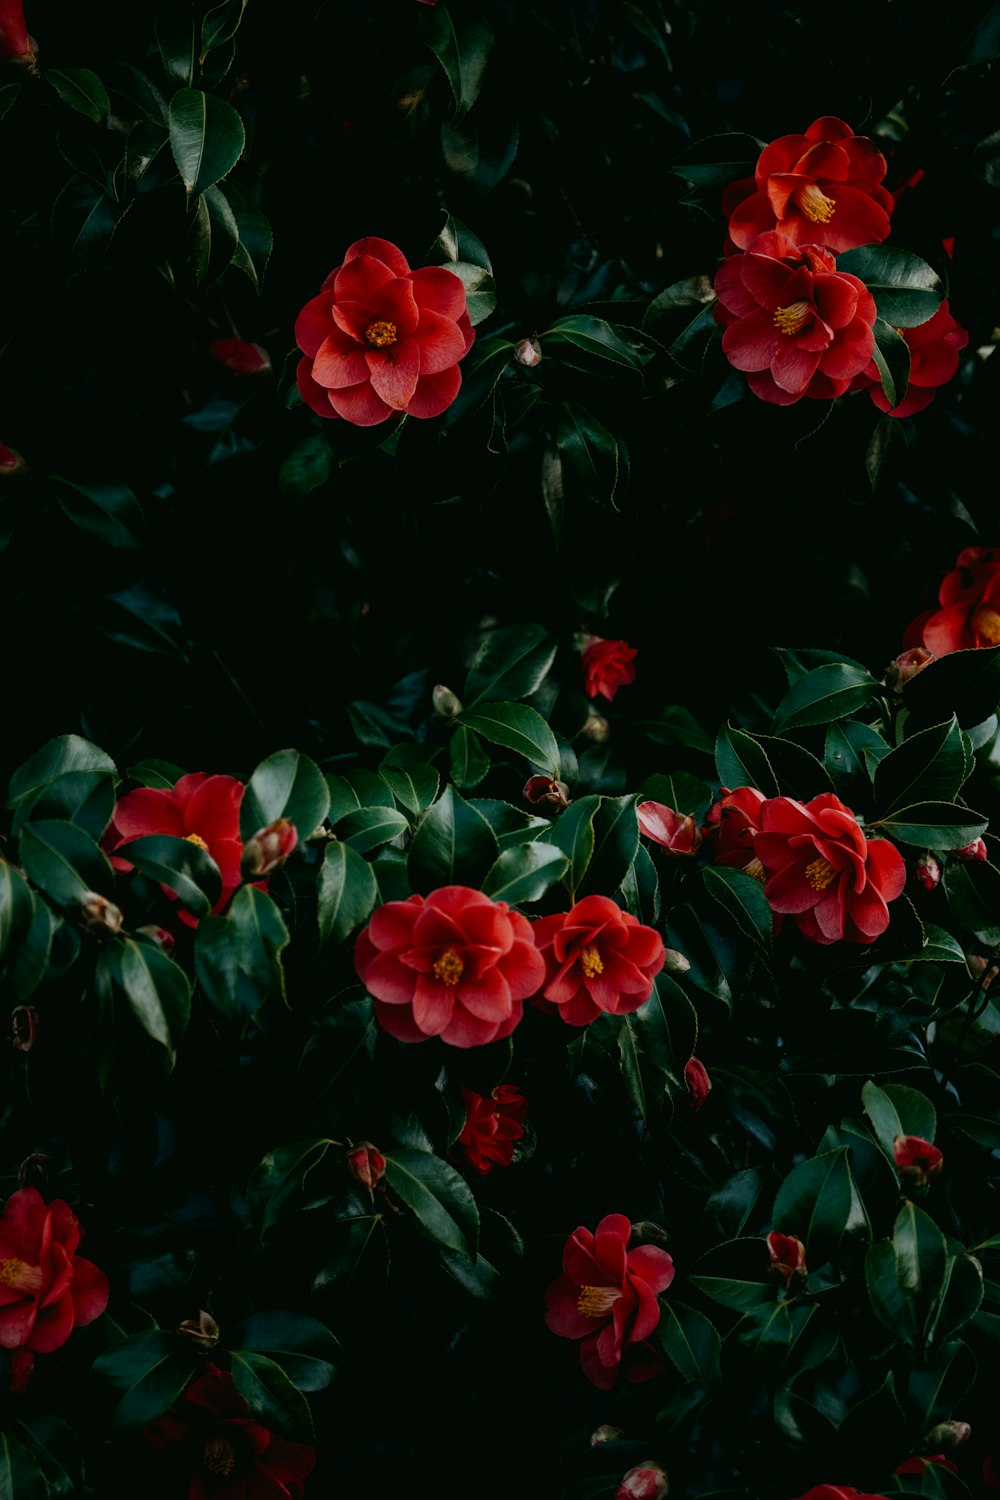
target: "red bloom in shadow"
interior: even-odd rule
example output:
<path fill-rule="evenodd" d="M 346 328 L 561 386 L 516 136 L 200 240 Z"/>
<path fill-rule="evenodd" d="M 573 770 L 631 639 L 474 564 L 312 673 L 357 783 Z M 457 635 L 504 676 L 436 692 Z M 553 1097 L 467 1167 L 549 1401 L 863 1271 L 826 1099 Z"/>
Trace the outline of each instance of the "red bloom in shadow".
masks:
<path fill-rule="evenodd" d="M 871 943 L 889 924 L 888 902 L 902 894 L 906 879 L 906 866 L 897 848 L 886 839 L 868 839 L 850 809 L 831 793 L 825 793 L 804 804 L 785 796 L 768 800 L 762 808 L 762 830 L 754 839 L 755 852 L 768 874 L 764 891 L 773 910 L 794 916 L 801 931 L 810 941 L 827 944 L 842 940 L 862 944 Z"/>
<path fill-rule="evenodd" d="M 849 1487 L 822 1484 L 812 1488 L 798 1500 L 885 1500 L 886 1497 L 859 1492 L 855 1488 Z"/>
<path fill-rule="evenodd" d="M 922 615 L 912 622 L 906 633 L 910 646 L 920 642 L 937 657 L 956 651 L 1000 644 L 1000 548 L 968 547 L 959 554 L 954 568 L 945 576 L 939 591 L 939 609 Z"/>
<path fill-rule="evenodd" d="M 289 1441 L 255 1421 L 229 1374 L 212 1365 L 188 1386 L 174 1406 L 143 1429 L 147 1441 L 160 1452 L 174 1452 L 189 1477 L 188 1500 L 301 1500 L 305 1481 L 315 1465 L 315 1450 L 311 1446 Z"/>
<path fill-rule="evenodd" d="M 762 809 L 767 799 L 759 790 L 749 787 L 740 787 L 731 791 L 723 787 L 721 791 L 721 799 L 710 808 L 703 832 L 715 863 L 743 871 L 759 879 L 764 879 L 763 868 L 754 851 L 754 837 L 760 830 Z"/>
<path fill-rule="evenodd" d="M 699 1111 L 707 1100 L 712 1087 L 711 1079 L 704 1064 L 696 1057 L 692 1056 L 684 1067 L 684 1080 L 690 1096 L 690 1105 L 693 1111 Z"/>
<path fill-rule="evenodd" d="M 539 918 L 533 925 L 534 939 L 547 967 L 544 987 L 534 1003 L 544 1010 L 557 1013 L 569 1025 L 584 1026 L 603 1012 L 622 1015 L 636 1011 L 651 995 L 655 976 L 665 964 L 665 950 L 661 936 L 653 929 L 644 925 L 606 896 L 586 896 L 568 912 Z"/>
<path fill-rule="evenodd" d="M 36 1187 L 25 1187 L 13 1192 L 6 1202 L 0 1224 L 0 1347 L 9 1350 L 24 1350 L 31 1354 L 53 1352 L 65 1343 L 76 1326 L 89 1324 L 104 1312 L 109 1298 L 109 1283 L 104 1271 L 75 1253 L 81 1238 L 79 1222 L 67 1203 L 59 1198 L 46 1205 Z M 27 1377 L 22 1359 L 19 1372 L 25 1384 Z"/>
<path fill-rule="evenodd" d="M 150 835 L 170 835 L 194 843 L 208 853 L 218 866 L 222 880 L 222 891 L 213 911 L 222 911 L 241 882 L 240 868 L 243 848 L 239 832 L 239 811 L 245 787 L 243 783 L 229 776 L 192 773 L 180 778 L 170 791 L 141 787 L 128 793 L 117 802 L 111 822 L 102 842 L 116 869 L 128 872 L 132 867 L 120 852 L 133 839 Z M 178 915 L 187 926 L 196 927 L 199 921 L 182 909 Z"/>
<path fill-rule="evenodd" d="M 460 1091 L 467 1108 L 466 1121 L 457 1140 L 464 1150 L 472 1167 L 481 1174 L 487 1174 L 495 1165 L 506 1166 L 511 1163 L 516 1142 L 523 1137 L 528 1104 L 518 1088 L 511 1084 L 501 1084 L 488 1096 L 483 1096 L 463 1086 Z"/>
<path fill-rule="evenodd" d="M 782 136 L 767 146 L 758 159 L 752 187 L 740 200 L 739 196 L 749 183 L 733 184 L 726 197 L 730 237 L 737 246 L 746 249 L 757 235 L 775 229 L 796 244 L 821 243 L 837 253 L 886 239 L 890 230 L 889 217 L 894 205 L 892 195 L 881 185 L 887 166 L 885 158 L 869 138 L 854 135 L 850 127 L 836 117 L 822 117 L 813 122 L 804 134 Z"/>
<path fill-rule="evenodd" d="M 635 680 L 636 671 L 633 662 L 639 652 L 623 640 L 614 640 L 592 637 L 581 656 L 584 675 L 584 690 L 589 699 L 599 695 L 610 701 L 614 699 L 620 686 L 631 684 Z"/>
<path fill-rule="evenodd" d="M 818 245 L 799 246 L 776 232 L 755 238 L 746 254 L 728 257 L 720 267 L 715 280 L 720 320 L 727 324 L 723 336 L 723 352 L 734 367 L 747 373 L 750 389 L 763 400 L 782 406 L 803 398 L 830 399 L 846 392 L 852 379 L 870 364 L 874 347 L 875 302 L 859 278 L 837 271 L 834 256 Z"/>
<path fill-rule="evenodd" d="M 855 389 L 867 389 L 870 397 L 879 409 L 899 419 L 921 412 L 931 404 L 939 388 L 952 380 L 958 370 L 960 352 L 968 343 L 968 334 L 950 314 L 949 305 L 946 298 L 931 318 L 917 327 L 899 329 L 910 350 L 911 364 L 906 394 L 896 406 L 889 406 L 874 362 L 852 382 Z"/>
<path fill-rule="evenodd" d="M 305 402 L 323 418 L 342 417 L 354 425 L 377 425 L 399 411 L 422 419 L 437 416 L 454 402 L 462 382 L 458 364 L 474 342 L 464 285 L 454 273 L 438 265 L 412 271 L 398 247 L 383 239 L 368 237 L 350 245 L 343 263 L 326 276 L 321 293 L 302 308 L 295 325 L 296 342 L 305 355 L 298 367 L 297 384 Z"/>
<path fill-rule="evenodd" d="M 0 0 L 0 61 L 14 61 L 33 63 L 37 55 L 37 45 L 28 33 L 23 8 L 23 0 Z"/>
<path fill-rule="evenodd" d="M 664 1368 L 658 1352 L 646 1342 L 661 1318 L 657 1294 L 667 1289 L 675 1276 L 672 1257 L 659 1248 L 644 1245 L 627 1252 L 632 1227 L 625 1215 L 611 1214 L 601 1220 L 595 1233 L 580 1225 L 568 1239 L 563 1252 L 563 1274 L 550 1284 L 545 1294 L 545 1322 L 550 1331 L 562 1337 L 581 1340 L 580 1361 L 588 1380 L 602 1389 L 611 1389 L 620 1373 L 632 1382 L 645 1381 Z"/>
<path fill-rule="evenodd" d="M 357 938 L 354 956 L 357 973 L 375 999 L 375 1014 L 382 1027 L 402 1042 L 419 1042 L 435 1036 L 456 1047 L 480 1046 L 511 1034 L 523 1015 L 523 1001 L 538 990 L 544 979 L 544 963 L 535 945 L 532 926 L 521 914 L 469 887 L 454 885 L 380 906 Z"/>

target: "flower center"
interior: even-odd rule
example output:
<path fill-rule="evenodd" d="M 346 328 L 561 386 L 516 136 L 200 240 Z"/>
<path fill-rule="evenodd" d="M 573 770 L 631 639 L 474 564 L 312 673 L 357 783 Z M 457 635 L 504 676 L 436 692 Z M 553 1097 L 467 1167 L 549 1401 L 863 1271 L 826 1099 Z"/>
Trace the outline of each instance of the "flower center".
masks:
<path fill-rule="evenodd" d="M 448 947 L 440 955 L 433 965 L 434 976 L 450 988 L 457 985 L 464 971 L 465 966 L 462 959 L 453 947 Z"/>
<path fill-rule="evenodd" d="M 44 1279 L 40 1267 L 34 1266 L 15 1258 L 0 1259 L 0 1286 L 9 1287 L 16 1291 L 31 1295 L 37 1294 L 42 1288 Z"/>
<path fill-rule="evenodd" d="M 831 863 L 822 857 L 818 857 L 809 864 L 805 870 L 805 878 L 815 891 L 824 891 L 836 875 L 836 871 Z"/>
<path fill-rule="evenodd" d="M 581 965 L 586 979 L 590 979 L 604 972 L 604 966 L 596 946 L 592 945 L 584 949 L 581 955 Z"/>
<path fill-rule="evenodd" d="M 766 883 L 766 872 L 760 859 L 754 856 L 743 868 L 743 873 L 749 876 L 762 884 Z"/>
<path fill-rule="evenodd" d="M 1000 644 L 1000 612 L 989 605 L 983 605 L 975 613 L 973 619 L 973 625 L 977 635 L 988 645 Z"/>
<path fill-rule="evenodd" d="M 596 1318 L 606 1316 L 622 1294 L 617 1288 L 607 1286 L 597 1287 L 584 1285 L 580 1287 L 576 1310 L 583 1316 Z"/>
<path fill-rule="evenodd" d="M 185 836 L 185 841 L 190 842 L 205 852 L 209 852 L 209 846 L 201 836 L 196 833 L 191 833 Z"/>
<path fill-rule="evenodd" d="M 203 1455 L 205 1466 L 209 1473 L 221 1476 L 228 1476 L 235 1466 L 236 1456 L 233 1443 L 226 1435 L 216 1434 L 207 1440 Z"/>
<path fill-rule="evenodd" d="M 834 200 L 826 196 L 815 183 L 810 183 L 798 190 L 797 197 L 798 205 L 807 219 L 814 223 L 828 223 L 834 215 L 836 204 Z"/>
<path fill-rule="evenodd" d="M 791 335 L 799 331 L 805 322 L 810 311 L 810 304 L 803 300 L 799 300 L 784 308 L 776 308 L 773 315 L 773 323 L 780 333 Z"/>
<path fill-rule="evenodd" d="M 369 345 L 376 348 L 383 348 L 396 344 L 398 337 L 397 326 L 389 320 L 376 319 L 365 329 L 365 338 Z"/>

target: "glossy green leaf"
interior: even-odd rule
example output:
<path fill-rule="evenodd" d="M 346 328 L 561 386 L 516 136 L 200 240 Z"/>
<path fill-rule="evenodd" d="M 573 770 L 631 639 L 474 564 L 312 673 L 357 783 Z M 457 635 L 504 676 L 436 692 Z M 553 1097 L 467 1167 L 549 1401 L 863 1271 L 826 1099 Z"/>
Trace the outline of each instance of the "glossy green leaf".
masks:
<path fill-rule="evenodd" d="M 309 494 L 324 485 L 331 477 L 336 466 L 334 456 L 324 432 L 310 434 L 292 449 L 282 462 L 279 474 L 279 488 L 282 494 Z"/>
<path fill-rule="evenodd" d="M 0 859 L 0 962 L 13 955 L 30 930 L 33 914 L 33 899 L 31 891 L 18 869 L 6 860 Z"/>
<path fill-rule="evenodd" d="M 779 796 L 779 785 L 766 752 L 752 735 L 729 724 L 720 731 L 715 748 L 716 767 L 722 785 L 731 790 L 744 786 L 754 787 L 768 797 Z"/>
<path fill-rule="evenodd" d="M 462 696 L 469 709 L 483 702 L 526 698 L 536 691 L 546 676 L 555 657 L 556 642 L 543 626 L 527 624 L 502 626 L 492 631 L 481 644 L 470 666 Z"/>
<path fill-rule="evenodd" d="M 380 767 L 380 774 L 392 792 L 398 803 L 408 812 L 416 816 L 423 812 L 436 798 L 440 783 L 439 772 L 432 766 L 419 761 L 408 762 L 404 764 L 390 764 L 385 759 Z"/>
<path fill-rule="evenodd" d="M 552 425 L 553 439 L 560 469 L 559 486 L 564 497 L 575 497 L 618 510 L 617 500 L 627 473 L 627 454 L 621 442 L 592 412 L 578 403 L 563 402 L 555 412 Z"/>
<path fill-rule="evenodd" d="M 189 1022 L 191 1001 L 191 983 L 184 971 L 156 943 L 140 942 L 128 938 L 115 949 L 113 961 L 117 971 L 117 981 L 135 1018 L 150 1037 L 171 1053 L 176 1051 Z"/>
<path fill-rule="evenodd" d="M 240 1349 L 230 1352 L 230 1368 L 234 1384 L 253 1415 L 266 1427 L 293 1439 L 308 1439 L 315 1436 L 308 1402 L 278 1363 L 262 1354 Z"/>
<path fill-rule="evenodd" d="M 477 886 L 497 857 L 499 849 L 495 834 L 487 821 L 449 785 L 437 801 L 425 813 L 414 834 L 408 853 L 408 867 L 413 889 L 424 894 L 440 886 L 455 883 Z"/>
<path fill-rule="evenodd" d="M 96 122 L 100 122 L 106 119 L 111 109 L 106 89 L 96 74 L 88 68 L 49 69 L 45 71 L 45 78 L 56 90 L 65 104 Z"/>
<path fill-rule="evenodd" d="M 929 663 L 904 686 L 902 698 L 903 704 L 920 723 L 935 723 L 953 713 L 964 728 L 978 724 L 995 712 L 1000 701 L 1000 645 L 953 652 Z"/>
<path fill-rule="evenodd" d="M 466 1182 L 454 1168 L 438 1157 L 427 1152 L 409 1149 L 397 1149 L 386 1153 L 386 1183 L 392 1193 L 413 1215 L 423 1232 L 437 1244 L 471 1257 L 475 1255 L 479 1229 L 479 1215 L 475 1200 Z"/>
<path fill-rule="evenodd" d="M 95 1360 L 91 1373 L 100 1388 L 104 1388 L 117 1401 L 111 1417 L 112 1427 L 119 1428 L 140 1427 L 162 1415 L 175 1401 L 200 1368 L 199 1351 L 173 1334 L 156 1330 L 137 1334 L 115 1345 Z"/>
<path fill-rule="evenodd" d="M 909 346 L 893 326 L 880 317 L 876 319 L 874 327 L 874 343 L 872 357 L 878 371 L 884 396 L 893 408 L 903 401 L 908 388 L 911 360 Z"/>
<path fill-rule="evenodd" d="M 493 899 L 513 905 L 537 901 L 552 884 L 563 878 L 569 864 L 567 856 L 559 849 L 537 840 L 503 849 L 483 880 L 482 890 Z"/>
<path fill-rule="evenodd" d="M 379 807 L 394 809 L 395 801 L 391 791 L 380 775 L 363 769 L 347 772 L 344 776 L 326 776 L 326 782 L 330 800 L 328 818 L 331 826 L 336 830 L 339 826 L 340 820 L 361 807 Z"/>
<path fill-rule="evenodd" d="M 993 944 L 1000 942 L 1000 869 L 991 863 L 978 861 L 967 863 L 950 859 L 945 870 L 943 884 L 947 893 L 949 912 L 953 920 L 968 928 L 984 943 Z"/>
<path fill-rule="evenodd" d="M 62 510 L 75 527 L 107 545 L 120 550 L 134 550 L 140 546 L 145 528 L 143 513 L 132 491 L 125 486 L 115 485 L 84 486 L 58 476 L 52 476 L 53 490 Z"/>
<path fill-rule="evenodd" d="M 331 1140 L 310 1138 L 272 1149 L 264 1157 L 250 1178 L 247 1194 L 252 1214 L 261 1238 L 289 1213 L 302 1206 L 307 1178 L 324 1160 L 332 1144 Z"/>
<path fill-rule="evenodd" d="M 338 837 L 361 854 L 399 837 L 409 831 L 409 822 L 405 816 L 394 808 L 375 807 L 359 809 L 346 815 L 338 824 Z"/>
<path fill-rule="evenodd" d="M 760 735 L 754 737 L 765 752 L 777 780 L 780 794 L 791 796 L 801 801 L 806 801 L 823 792 L 833 790 L 833 784 L 827 769 L 817 757 L 793 740 L 770 736 Z"/>
<path fill-rule="evenodd" d="M 848 1228 L 852 1210 L 852 1181 L 845 1148 L 812 1157 L 792 1169 L 779 1188 L 773 1211 L 774 1226 L 783 1233 L 797 1237 L 806 1245 L 807 1260 L 817 1264 L 832 1256 Z"/>
<path fill-rule="evenodd" d="M 855 275 L 865 283 L 875 299 L 879 317 L 894 327 L 908 328 L 921 325 L 930 319 L 940 306 L 943 292 L 939 277 L 930 265 L 911 252 L 881 244 L 868 244 L 837 256 L 837 270 Z"/>
<path fill-rule="evenodd" d="M 450 427 L 485 404 L 492 394 L 500 378 L 511 362 L 516 345 L 496 334 L 478 338 L 461 363 L 462 385 L 458 395 L 447 411 L 444 421 L 446 427 Z"/>
<path fill-rule="evenodd" d="M 686 772 L 678 772 L 666 775 L 657 773 L 646 778 L 639 790 L 639 804 L 646 800 L 656 801 L 683 815 L 691 815 L 700 826 L 714 798 L 713 793 L 704 781 Z"/>
<path fill-rule="evenodd" d="M 878 826 L 901 842 L 939 850 L 963 849 L 987 831 L 987 820 L 968 808 L 945 802 L 923 802 L 897 809 L 879 820 Z"/>
<path fill-rule="evenodd" d="M 420 13 L 422 39 L 438 59 L 448 80 L 457 114 L 467 112 L 477 100 L 494 38 L 490 27 L 483 17 L 474 13 L 454 16 L 443 3 Z"/>
<path fill-rule="evenodd" d="M 194 88 L 180 88 L 169 101 L 169 126 L 171 147 L 177 167 L 189 196 L 196 196 L 225 176 L 237 162 L 244 149 L 245 133 L 241 118 L 232 106 L 216 96 Z"/>
<path fill-rule="evenodd" d="M 88 179 L 74 177 L 66 185 L 52 206 L 52 224 L 53 232 L 67 258 L 81 265 L 91 265 L 99 261 L 105 253 L 115 232 L 118 218 L 118 205 L 105 189 Z"/>
<path fill-rule="evenodd" d="M 370 916 L 378 895 L 375 874 L 371 865 L 348 844 L 332 841 L 326 845 L 317 887 L 317 917 L 321 941 L 341 942 L 349 936 Z"/>
<path fill-rule="evenodd" d="M 267 1354 L 283 1371 L 298 1390 L 310 1392 L 324 1389 L 331 1383 L 341 1351 L 338 1341 L 326 1326 L 314 1318 L 301 1313 L 282 1310 L 270 1310 L 253 1314 L 240 1328 L 233 1342 L 238 1349 Z"/>
<path fill-rule="evenodd" d="M 67 821 L 55 819 L 29 823 L 22 828 L 19 845 L 20 862 L 29 879 L 61 906 L 76 907 L 87 892 L 94 891 L 107 895 L 113 890 L 113 874 L 109 862 L 94 840 L 81 828 Z"/>
<path fill-rule="evenodd" d="M 450 743 L 450 772 L 452 780 L 459 789 L 464 790 L 478 785 L 489 771 L 490 761 L 476 735 L 462 723 L 455 726 Z"/>
<path fill-rule="evenodd" d="M 716 1385 L 720 1379 L 721 1340 L 713 1324 L 705 1315 L 671 1298 L 664 1298 L 661 1304 L 661 1315 L 656 1334 L 664 1353 L 685 1380 L 699 1381 L 708 1386 Z"/>
<path fill-rule="evenodd" d="M 554 777 L 559 777 L 561 766 L 559 749 L 553 731 L 538 712 L 526 704 L 511 702 L 489 702 L 464 711 L 458 721 L 493 743 L 515 751 L 526 758 L 529 763 Z"/>
<path fill-rule="evenodd" d="M 743 933 L 762 948 L 769 949 L 771 945 L 773 918 L 762 884 L 757 880 L 739 871 L 721 865 L 705 868 L 703 875 L 706 891 L 732 916 Z"/>
<path fill-rule="evenodd" d="M 306 839 L 325 819 L 330 807 L 330 793 L 322 773 L 313 761 L 296 750 L 289 749 L 275 752 L 257 766 L 247 785 L 240 807 L 240 832 L 244 841 L 277 819 L 286 818 L 296 826 L 300 841 Z"/>
<path fill-rule="evenodd" d="M 889 1161 L 894 1165 L 893 1142 L 897 1136 L 914 1135 L 933 1143 L 936 1126 L 936 1113 L 932 1104 L 922 1093 L 907 1086 L 889 1084 L 879 1087 L 869 1080 L 862 1089 L 862 1101 L 878 1142 Z"/>
<path fill-rule="evenodd" d="M 890 753 L 891 747 L 877 731 L 857 720 L 846 719 L 829 724 L 825 741 L 824 762 L 831 776 L 838 795 L 852 807 L 856 801 L 865 802 L 870 799 L 871 775 L 868 762 L 873 759 L 877 762 Z"/>
<path fill-rule="evenodd" d="M 582 895 L 616 889 L 622 882 L 635 857 L 639 844 L 639 832 L 634 796 L 602 797 L 593 817 L 594 848 L 593 854 L 577 894 Z"/>
<path fill-rule="evenodd" d="M 450 263 L 443 268 L 450 271 L 462 282 L 466 295 L 466 307 L 471 325 L 476 327 L 493 313 L 497 304 L 496 286 L 492 274 L 480 265 L 459 261 Z"/>
<path fill-rule="evenodd" d="M 208 915 L 219 899 L 222 887 L 219 869 L 209 852 L 186 838 L 157 834 L 129 841 L 119 857 L 125 858 L 145 875 L 174 891 L 186 909 L 199 918 Z"/>
<path fill-rule="evenodd" d="M 796 680 L 780 702 L 774 716 L 774 730 L 779 734 L 816 724 L 825 724 L 863 709 L 879 686 L 865 669 L 842 663 L 830 663 L 815 668 Z"/>
<path fill-rule="evenodd" d="M 593 854 L 595 841 L 594 818 L 601 804 L 601 798 L 594 794 L 574 801 L 560 816 L 547 836 L 548 840 L 565 854 L 568 860 L 568 866 L 563 878 L 571 899 L 575 899 L 575 893 L 582 883 Z"/>
<path fill-rule="evenodd" d="M 281 955 L 289 940 L 289 933 L 278 908 L 267 894 L 253 886 L 243 886 L 236 892 L 226 917 L 202 918 L 196 937 L 195 953 L 197 977 L 216 1009 L 231 1020 L 242 1020 L 253 1014 L 271 998 L 285 998 L 285 981 Z"/>
<path fill-rule="evenodd" d="M 168 82 L 185 87 L 193 83 L 198 53 L 194 19 L 181 11 L 167 9 L 156 18 L 156 37 Z"/>
<path fill-rule="evenodd" d="M 584 357 L 586 370 L 600 372 L 601 365 L 610 366 L 606 373 L 613 373 L 614 368 L 636 372 L 642 369 L 642 360 L 637 350 L 614 326 L 604 320 L 587 315 L 577 314 L 563 317 L 548 329 L 545 339 L 545 349 L 555 357 L 568 358 L 571 363 Z"/>
<path fill-rule="evenodd" d="M 204 62 L 210 51 L 231 41 L 240 25 L 248 0 L 221 0 L 221 3 L 210 6 L 203 16 L 201 27 L 200 61 Z"/>

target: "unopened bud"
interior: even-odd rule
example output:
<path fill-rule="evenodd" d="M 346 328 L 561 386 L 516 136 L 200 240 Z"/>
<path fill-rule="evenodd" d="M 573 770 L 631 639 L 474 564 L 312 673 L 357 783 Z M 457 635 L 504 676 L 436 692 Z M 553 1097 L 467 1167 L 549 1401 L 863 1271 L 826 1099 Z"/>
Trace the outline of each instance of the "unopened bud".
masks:
<path fill-rule="evenodd" d="M 384 1175 L 386 1166 L 385 1158 L 379 1150 L 369 1142 L 365 1141 L 349 1149 L 346 1155 L 346 1163 L 349 1172 L 356 1180 L 371 1192 Z"/>
<path fill-rule="evenodd" d="M 661 1465 L 654 1460 L 648 1460 L 630 1469 L 623 1477 L 615 1493 L 615 1500 L 660 1500 L 669 1493 L 669 1485 L 667 1476 Z"/>
<path fill-rule="evenodd" d="M 939 1148 L 920 1137 L 897 1135 L 893 1142 L 893 1153 L 901 1184 L 911 1190 L 923 1188 L 941 1172 L 943 1164 L 943 1155 Z"/>
<path fill-rule="evenodd" d="M 450 688 L 443 684 L 438 684 L 433 688 L 432 704 L 434 711 L 445 718 L 452 718 L 461 713 L 463 708 L 462 702 Z"/>
<path fill-rule="evenodd" d="M 182 1321 L 176 1329 L 177 1334 L 185 1338 L 198 1347 L 207 1350 L 213 1348 L 219 1343 L 221 1335 L 219 1326 L 211 1315 L 202 1309 L 196 1317 Z"/>
<path fill-rule="evenodd" d="M 885 671 L 884 678 L 887 687 L 896 694 L 900 693 L 907 683 L 935 659 L 934 654 L 922 647 L 914 647 L 898 655 Z"/>
<path fill-rule="evenodd" d="M 913 876 L 917 883 L 928 891 L 933 890 L 941 881 L 941 867 L 934 855 L 928 852 L 918 859 L 913 870 Z"/>
<path fill-rule="evenodd" d="M 244 845 L 241 861 L 241 874 L 244 880 L 252 880 L 265 877 L 284 864 L 297 845 L 298 837 L 294 824 L 288 818 L 281 818 L 259 830 Z"/>
<path fill-rule="evenodd" d="M 691 965 L 687 957 L 676 949 L 665 947 L 663 968 L 667 973 L 682 974 L 689 972 Z"/>
<path fill-rule="evenodd" d="M 685 1082 L 691 1097 L 690 1101 L 692 1109 L 696 1111 L 702 1108 L 707 1099 L 712 1087 L 711 1080 L 703 1063 L 697 1057 L 692 1057 L 685 1066 L 684 1074 Z"/>
<path fill-rule="evenodd" d="M 590 1438 L 590 1446 L 596 1446 L 621 1439 L 625 1436 L 624 1429 L 607 1424 L 602 1424 L 595 1429 Z"/>
<path fill-rule="evenodd" d="M 563 782 L 544 775 L 535 775 L 528 780 L 523 789 L 523 797 L 533 805 L 545 805 L 564 810 L 570 803 L 568 786 Z"/>
<path fill-rule="evenodd" d="M 988 856 L 986 845 L 983 838 L 979 838 L 960 849 L 953 851 L 954 857 L 964 862 L 975 862 L 987 860 Z"/>
<path fill-rule="evenodd" d="M 18 1177 L 19 1187 L 33 1186 L 43 1192 L 47 1190 L 53 1166 L 52 1158 L 46 1154 L 34 1153 L 24 1159 L 19 1168 Z"/>
<path fill-rule="evenodd" d="M 610 724 L 604 716 L 592 708 L 588 713 L 588 717 L 580 733 L 584 737 L 597 744 L 606 742 L 610 734 Z"/>
<path fill-rule="evenodd" d="M 767 1238 L 767 1246 L 771 1272 L 785 1282 L 786 1287 L 790 1287 L 795 1279 L 805 1279 L 808 1273 L 805 1257 L 805 1247 L 798 1238 L 773 1231 Z"/>
<path fill-rule="evenodd" d="M 0 478 L 6 478 L 14 475 L 26 473 L 28 466 L 22 455 L 0 442 Z"/>
<path fill-rule="evenodd" d="M 120 932 L 123 924 L 123 915 L 119 907 L 97 892 L 88 891 L 80 899 L 80 914 L 84 923 L 89 929 L 114 935 Z"/>
<path fill-rule="evenodd" d="M 235 376 L 242 377 L 271 373 L 272 366 L 269 355 L 262 346 L 236 338 L 213 341 L 209 346 L 209 352 L 217 362 Z"/>
<path fill-rule="evenodd" d="M 538 340 L 525 338 L 520 341 L 515 348 L 514 355 L 515 360 L 524 367 L 531 368 L 536 367 L 542 357 L 542 350 Z"/>
<path fill-rule="evenodd" d="M 147 924 L 135 929 L 135 935 L 144 937 L 154 942 L 163 949 L 167 954 L 171 953 L 175 945 L 175 937 L 167 928 L 154 924 Z"/>
<path fill-rule="evenodd" d="M 38 45 L 28 33 L 24 15 L 23 0 L 5 0 L 0 10 L 0 62 L 9 61 L 24 67 L 31 72 L 35 72 Z"/>
<path fill-rule="evenodd" d="M 12 1012 L 11 1018 L 12 1028 L 12 1043 L 15 1048 L 25 1053 L 31 1051 L 37 1041 L 40 1025 L 38 1014 L 34 1006 L 18 1006 Z"/>
<path fill-rule="evenodd" d="M 937 1424 L 926 1436 L 924 1441 L 929 1448 L 942 1448 L 946 1450 L 963 1445 L 971 1435 L 971 1426 L 968 1422 L 956 1420 L 948 1420 Z"/>

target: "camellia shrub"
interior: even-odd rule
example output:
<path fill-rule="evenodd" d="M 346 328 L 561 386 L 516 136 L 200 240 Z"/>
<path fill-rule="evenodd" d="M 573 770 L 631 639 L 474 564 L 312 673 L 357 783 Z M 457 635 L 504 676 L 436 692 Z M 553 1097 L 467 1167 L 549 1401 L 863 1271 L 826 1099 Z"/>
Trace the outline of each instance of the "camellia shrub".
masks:
<path fill-rule="evenodd" d="M 0 541 L 8 703 L 0 877 L 0 976 L 10 1022 L 0 1134 L 0 1495 L 1 1499 L 306 1500 L 325 1494 L 732 1500 L 964 1500 L 1000 1489 L 992 1373 L 1000 1337 L 1000 989 L 1000 548 L 989 476 L 997 458 L 997 16 L 959 0 L 944 38 L 890 5 L 847 19 L 777 4 L 477 6 L 431 0 L 277 8 L 263 0 L 170 0 L 160 14 L 0 0 L 0 129 L 5 147 L 6 315 L 0 442 Z"/>

